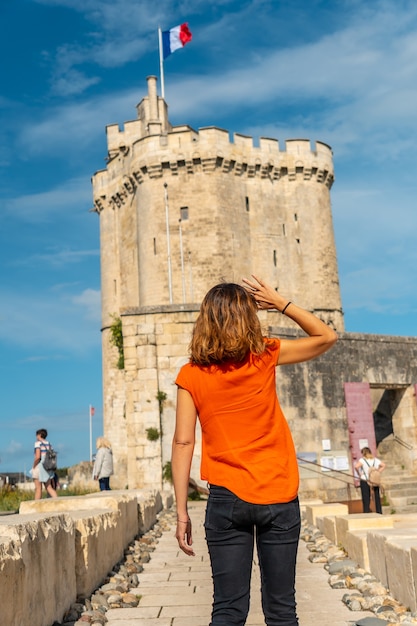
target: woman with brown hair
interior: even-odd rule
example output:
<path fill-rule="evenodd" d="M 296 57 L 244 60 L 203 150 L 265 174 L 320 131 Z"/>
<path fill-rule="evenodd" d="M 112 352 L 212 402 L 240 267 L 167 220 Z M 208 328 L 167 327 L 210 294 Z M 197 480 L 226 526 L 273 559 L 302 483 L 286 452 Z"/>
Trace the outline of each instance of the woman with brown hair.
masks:
<path fill-rule="evenodd" d="M 217 284 L 205 295 L 193 332 L 190 348 L 190 362 L 181 368 L 177 378 L 177 412 L 172 454 L 172 467 L 177 509 L 176 537 L 180 547 L 187 555 L 193 555 L 191 522 L 187 509 L 188 484 L 195 439 L 196 420 L 198 415 L 202 430 L 202 451 L 201 478 L 209 483 L 210 488 L 205 521 L 206 538 L 210 555 L 214 588 L 214 596 L 211 626 L 244 626 L 249 608 L 250 580 L 255 536 L 257 545 L 262 585 L 262 604 L 267 626 L 297 626 L 294 580 L 300 525 L 300 515 L 297 495 L 299 479 L 297 461 L 290 430 L 280 407 L 276 392 L 275 366 L 309 360 L 327 351 L 337 341 L 336 333 L 313 314 L 297 306 L 254 275 L 253 280 L 244 279 L 245 287 L 232 283 Z M 277 309 L 297 323 L 308 336 L 290 340 L 263 337 L 257 313 L 258 309 Z"/>

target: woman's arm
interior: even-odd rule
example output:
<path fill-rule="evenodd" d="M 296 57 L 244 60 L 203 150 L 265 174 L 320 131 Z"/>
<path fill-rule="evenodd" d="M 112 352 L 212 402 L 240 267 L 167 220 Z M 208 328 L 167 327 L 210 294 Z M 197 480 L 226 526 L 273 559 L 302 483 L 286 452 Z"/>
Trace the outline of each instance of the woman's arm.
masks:
<path fill-rule="evenodd" d="M 285 315 L 295 321 L 302 330 L 307 333 L 308 337 L 290 340 L 281 340 L 281 345 L 278 363 L 281 365 L 306 361 L 318 356 L 332 347 L 337 340 L 337 333 L 313 314 L 295 304 L 258 278 L 253 275 L 255 282 L 243 279 L 247 286 L 248 291 L 253 295 L 260 309 L 276 309 L 282 312 L 285 308 Z"/>
<path fill-rule="evenodd" d="M 378 471 L 382 472 L 385 469 L 386 465 L 384 462 L 379 459 L 377 460 L 379 460 Z"/>
<path fill-rule="evenodd" d="M 191 465 L 195 442 L 195 432 L 197 413 L 191 394 L 186 390 L 179 387 L 177 393 L 176 426 L 172 446 L 172 468 L 173 482 L 176 500 L 177 514 L 177 522 L 176 537 L 180 547 L 188 556 L 194 556 L 194 551 L 192 548 L 192 533 L 191 520 L 189 519 L 187 507 L 189 482 Z"/>
<path fill-rule="evenodd" d="M 102 468 L 104 457 L 104 448 L 99 448 L 96 453 L 96 455 L 93 468 L 93 476 L 96 481 L 98 479 Z"/>
<path fill-rule="evenodd" d="M 34 458 L 33 469 L 40 463 L 41 459 L 41 454 L 40 447 L 36 447 L 35 450 L 34 454 Z"/>
<path fill-rule="evenodd" d="M 354 466 L 355 469 L 357 470 L 362 469 L 362 462 L 360 459 Z"/>

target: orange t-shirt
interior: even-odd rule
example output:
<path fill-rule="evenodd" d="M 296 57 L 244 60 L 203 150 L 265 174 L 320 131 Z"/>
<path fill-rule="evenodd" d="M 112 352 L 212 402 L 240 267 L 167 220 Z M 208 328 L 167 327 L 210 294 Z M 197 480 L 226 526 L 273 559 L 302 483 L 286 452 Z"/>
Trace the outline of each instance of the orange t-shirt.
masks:
<path fill-rule="evenodd" d="M 196 406 L 202 429 L 202 447 L 201 478 L 211 484 L 225 487 L 247 502 L 258 504 L 289 502 L 297 496 L 299 482 L 297 461 L 291 433 L 278 401 L 276 390 L 275 372 L 281 343 L 278 339 L 268 339 L 266 350 L 261 356 L 250 354 L 242 363 L 201 366 L 191 363 L 184 365 L 177 376 L 176 384 L 190 393 Z"/>

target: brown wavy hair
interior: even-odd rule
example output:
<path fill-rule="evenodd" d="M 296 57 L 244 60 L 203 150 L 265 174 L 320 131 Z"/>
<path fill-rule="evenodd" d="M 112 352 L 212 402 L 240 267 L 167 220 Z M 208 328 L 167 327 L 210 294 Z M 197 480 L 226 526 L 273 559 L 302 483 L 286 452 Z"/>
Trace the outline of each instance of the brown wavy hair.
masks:
<path fill-rule="evenodd" d="M 257 304 L 253 296 L 238 284 L 230 283 L 220 283 L 209 290 L 202 303 L 199 315 L 195 323 L 190 348 L 191 362 L 201 365 L 217 364 L 230 361 L 239 362 L 243 361 L 249 352 L 259 355 L 265 351 L 265 345 L 257 312 Z"/>

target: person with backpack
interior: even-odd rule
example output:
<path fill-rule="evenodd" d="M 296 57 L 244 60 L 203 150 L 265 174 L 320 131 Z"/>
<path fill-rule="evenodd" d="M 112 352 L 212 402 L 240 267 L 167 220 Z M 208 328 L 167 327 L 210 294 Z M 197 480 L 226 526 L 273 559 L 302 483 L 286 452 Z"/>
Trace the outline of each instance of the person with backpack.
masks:
<path fill-rule="evenodd" d="M 57 498 L 57 494 L 52 484 L 56 468 L 54 469 L 45 469 L 44 465 L 47 455 L 52 450 L 52 446 L 47 440 L 47 429 L 40 429 L 36 431 L 36 440 L 34 446 L 34 460 L 31 472 L 35 487 L 35 500 L 42 498 L 42 485 L 44 486 L 49 496 L 53 498 Z"/>
<path fill-rule="evenodd" d="M 371 489 L 374 500 L 376 513 L 382 514 L 382 510 L 380 494 L 380 488 L 381 482 L 380 475 L 385 467 L 385 463 L 373 455 L 369 447 L 363 447 L 361 451 L 362 456 L 355 465 L 355 468 L 358 472 L 360 476 L 360 487 L 364 513 L 370 513 Z"/>
<path fill-rule="evenodd" d="M 211 626 L 241 626 L 246 623 L 250 599 L 250 585 L 254 545 L 256 540 L 261 576 L 262 603 L 266 625 L 298 626 L 295 597 L 295 570 L 300 528 L 298 493 L 299 478 L 296 454 L 290 430 L 279 403 L 276 390 L 276 367 L 313 359 L 330 349 L 337 339 L 335 331 L 313 314 L 297 305 L 255 276 L 250 280 L 243 279 L 245 287 L 232 283 L 221 283 L 208 290 L 194 326 L 190 347 L 190 362 L 182 367 L 177 377 L 177 408 L 172 450 L 172 470 L 177 510 L 176 536 L 180 549 L 190 556 L 194 555 L 192 543 L 192 526 L 187 507 L 190 471 L 195 441 L 196 419 L 200 420 L 202 431 L 201 478 L 210 484 L 205 521 L 205 530 L 211 563 L 214 591 Z M 264 337 L 257 313 L 259 309 L 276 309 L 293 320 L 306 334 L 302 338 L 286 339 Z"/>

